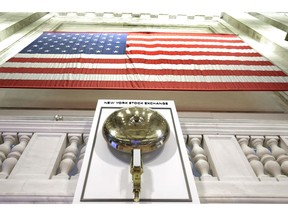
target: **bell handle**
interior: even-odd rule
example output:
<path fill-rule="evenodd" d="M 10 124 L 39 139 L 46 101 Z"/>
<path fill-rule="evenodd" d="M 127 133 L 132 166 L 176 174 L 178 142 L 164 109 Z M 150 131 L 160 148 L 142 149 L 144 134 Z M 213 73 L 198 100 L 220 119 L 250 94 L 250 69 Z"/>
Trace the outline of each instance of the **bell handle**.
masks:
<path fill-rule="evenodd" d="M 139 202 L 140 198 L 141 184 L 141 175 L 143 172 L 143 165 L 142 160 L 141 149 L 133 149 L 132 151 L 132 155 L 130 167 L 130 172 L 132 175 L 133 186 L 134 200 L 135 202 Z"/>

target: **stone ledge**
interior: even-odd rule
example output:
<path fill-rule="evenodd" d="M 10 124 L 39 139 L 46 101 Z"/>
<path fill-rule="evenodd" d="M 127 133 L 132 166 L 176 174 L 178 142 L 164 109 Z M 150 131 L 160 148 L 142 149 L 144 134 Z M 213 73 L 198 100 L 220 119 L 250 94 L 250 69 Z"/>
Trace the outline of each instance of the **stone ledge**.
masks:
<path fill-rule="evenodd" d="M 0 22 L 2 23 L 0 26 L 0 42 L 29 25 L 47 14 L 49 13 L 6 13 L 0 17 Z M 2 29 L 1 27 L 2 25 Z"/>
<path fill-rule="evenodd" d="M 263 13 L 253 12 L 249 12 L 249 14 L 257 18 L 262 21 L 275 27 L 286 32 L 288 32 L 288 16 L 285 16 L 281 13 Z"/>

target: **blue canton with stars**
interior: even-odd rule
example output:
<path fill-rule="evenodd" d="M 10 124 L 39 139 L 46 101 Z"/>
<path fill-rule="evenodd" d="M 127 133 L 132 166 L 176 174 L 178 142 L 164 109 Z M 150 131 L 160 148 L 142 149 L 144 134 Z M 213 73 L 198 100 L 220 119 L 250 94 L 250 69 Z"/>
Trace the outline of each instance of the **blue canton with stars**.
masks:
<path fill-rule="evenodd" d="M 49 32 L 45 32 L 33 42 L 23 49 L 20 53 L 26 53 L 37 54 L 35 53 L 44 54 L 124 54 L 126 50 L 126 45 L 127 33 L 66 33 L 54 32 L 56 33 Z"/>

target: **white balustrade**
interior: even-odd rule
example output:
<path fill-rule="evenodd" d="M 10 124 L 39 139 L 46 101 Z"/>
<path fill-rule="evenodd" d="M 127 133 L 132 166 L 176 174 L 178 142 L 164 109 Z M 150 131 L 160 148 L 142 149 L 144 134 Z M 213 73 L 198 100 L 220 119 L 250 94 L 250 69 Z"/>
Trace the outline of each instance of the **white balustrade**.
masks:
<path fill-rule="evenodd" d="M 82 141 L 82 135 L 80 134 L 68 134 L 69 145 L 68 146 L 65 150 L 62 156 L 62 159 L 59 166 L 60 173 L 53 177 L 54 178 L 68 179 L 70 178 L 69 174 L 75 165 L 77 158 L 79 152 L 78 147 Z"/>
<path fill-rule="evenodd" d="M 278 146 L 279 141 L 279 137 L 277 136 L 265 136 L 264 146 L 269 147 L 271 150 L 272 154 L 276 159 L 276 161 L 280 164 L 281 170 L 285 175 L 288 175 L 288 155 L 286 151 Z"/>
<path fill-rule="evenodd" d="M 2 166 L 2 170 L 0 173 L 0 179 L 4 179 L 8 177 L 12 170 L 15 166 L 23 152 L 27 145 L 30 139 L 31 139 L 32 133 L 19 133 L 18 136 L 19 140 L 19 144 L 15 145 L 7 156 L 7 157 L 3 162 Z"/>
<path fill-rule="evenodd" d="M 236 136 L 237 140 L 243 151 L 252 168 L 259 180 L 263 180 L 269 178 L 264 172 L 264 167 L 259 158 L 256 154 L 254 150 L 250 147 L 248 146 L 250 138 L 249 136 Z"/>
<path fill-rule="evenodd" d="M 202 136 L 200 135 L 190 135 L 188 136 L 187 147 L 189 153 L 190 151 L 189 159 L 192 160 L 195 167 L 195 168 L 200 175 L 200 180 L 208 180 L 206 179 L 213 180 L 211 179 L 216 180 L 216 178 L 213 178 L 213 176 L 209 174 L 210 170 L 210 166 L 208 162 L 208 159 L 206 155 L 204 150 L 201 145 L 202 140 Z"/>
<path fill-rule="evenodd" d="M 11 150 L 12 145 L 16 144 L 17 142 L 17 133 L 4 133 L 2 134 L 4 142 L 0 146 L 0 168 L 3 162 L 7 157 L 7 156 Z"/>
<path fill-rule="evenodd" d="M 263 147 L 264 141 L 264 137 L 262 136 L 251 136 L 250 146 L 256 149 L 256 153 L 262 163 L 263 163 L 265 171 L 271 175 L 275 177 L 279 180 L 285 176 L 281 174 L 281 168 L 279 164 L 277 163 L 275 158 L 267 148 Z"/>

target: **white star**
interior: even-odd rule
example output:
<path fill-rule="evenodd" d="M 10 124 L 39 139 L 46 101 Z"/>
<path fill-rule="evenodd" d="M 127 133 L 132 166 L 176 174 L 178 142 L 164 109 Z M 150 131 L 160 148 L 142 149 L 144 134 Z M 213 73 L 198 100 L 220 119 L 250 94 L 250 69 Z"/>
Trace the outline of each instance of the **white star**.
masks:
<path fill-rule="evenodd" d="M 95 51 L 98 53 L 101 53 L 101 51 L 99 50 Z"/>
<path fill-rule="evenodd" d="M 118 53 L 117 49 L 116 51 L 115 49 L 114 53 Z"/>
<path fill-rule="evenodd" d="M 111 50 L 111 48 L 106 48 L 106 50 Z"/>

